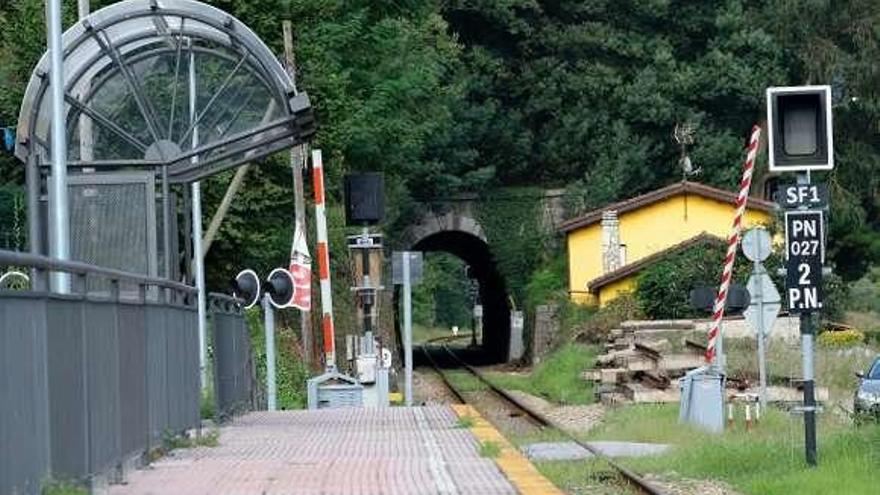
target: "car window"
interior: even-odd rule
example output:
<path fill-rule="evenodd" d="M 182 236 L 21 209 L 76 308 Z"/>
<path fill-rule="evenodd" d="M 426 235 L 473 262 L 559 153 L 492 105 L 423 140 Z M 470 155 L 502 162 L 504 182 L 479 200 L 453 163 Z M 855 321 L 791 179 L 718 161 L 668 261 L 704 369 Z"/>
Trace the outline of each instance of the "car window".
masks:
<path fill-rule="evenodd" d="M 868 375 L 869 380 L 870 379 L 880 379 L 880 360 L 876 360 L 878 361 L 875 361 L 871 370 Z"/>

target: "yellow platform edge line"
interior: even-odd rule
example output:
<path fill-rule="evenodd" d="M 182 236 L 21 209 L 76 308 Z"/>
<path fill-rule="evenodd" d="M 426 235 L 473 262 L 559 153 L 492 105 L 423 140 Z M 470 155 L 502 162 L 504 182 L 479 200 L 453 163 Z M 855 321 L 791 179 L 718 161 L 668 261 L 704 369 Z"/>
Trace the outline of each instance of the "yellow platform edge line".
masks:
<path fill-rule="evenodd" d="M 522 495 L 566 495 L 535 468 L 536 467 L 471 405 L 463 404 L 453 404 L 452 408 L 459 418 L 470 418 L 474 425 L 469 430 L 479 442 L 493 441 L 500 445 L 501 451 L 500 455 L 493 460 L 505 476 Z"/>

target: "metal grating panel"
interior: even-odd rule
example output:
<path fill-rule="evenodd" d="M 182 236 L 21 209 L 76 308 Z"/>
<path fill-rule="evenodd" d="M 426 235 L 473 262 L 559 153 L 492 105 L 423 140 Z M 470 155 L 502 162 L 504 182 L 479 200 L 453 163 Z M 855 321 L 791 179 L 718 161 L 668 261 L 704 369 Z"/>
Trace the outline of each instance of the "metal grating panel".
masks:
<path fill-rule="evenodd" d="M 94 173 L 69 176 L 71 256 L 74 260 L 105 267 L 153 276 L 157 274 L 156 214 L 154 178 L 151 173 Z M 105 280 L 89 279 L 88 292 L 109 294 L 111 284 Z M 120 287 L 123 297 L 130 299 L 136 297 L 137 287 L 123 283 Z"/>

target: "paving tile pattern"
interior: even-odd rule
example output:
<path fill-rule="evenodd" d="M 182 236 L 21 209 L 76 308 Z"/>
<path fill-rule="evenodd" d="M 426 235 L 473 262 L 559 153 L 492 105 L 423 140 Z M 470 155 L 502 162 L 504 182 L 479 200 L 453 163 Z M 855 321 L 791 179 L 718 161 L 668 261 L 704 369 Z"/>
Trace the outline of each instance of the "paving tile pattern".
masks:
<path fill-rule="evenodd" d="M 110 486 L 109 495 L 319 495 L 376 495 L 427 494 L 496 495 L 517 493 L 493 461 L 479 456 L 477 441 L 468 430 L 456 427 L 457 415 L 447 407 L 430 407 L 269 412 L 250 413 L 221 428 L 219 446 L 210 448 L 180 449 L 154 463 L 148 468 L 131 473 L 127 484 Z"/>

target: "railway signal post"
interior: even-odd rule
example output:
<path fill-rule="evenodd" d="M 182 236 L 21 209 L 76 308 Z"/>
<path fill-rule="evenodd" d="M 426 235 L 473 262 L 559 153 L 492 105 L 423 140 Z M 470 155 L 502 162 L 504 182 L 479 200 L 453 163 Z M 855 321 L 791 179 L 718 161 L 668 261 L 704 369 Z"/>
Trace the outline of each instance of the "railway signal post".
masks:
<path fill-rule="evenodd" d="M 834 161 L 830 86 L 767 88 L 767 106 L 769 131 L 769 167 L 771 171 L 797 172 L 797 183 L 783 186 L 780 202 L 785 209 L 786 293 L 789 313 L 800 315 L 803 376 L 803 404 L 806 463 L 812 467 L 817 466 L 815 381 L 814 372 L 815 315 L 822 309 L 822 281 L 825 252 L 825 232 L 824 225 L 827 208 L 827 190 L 823 185 L 811 183 L 810 171 L 833 169 Z"/>
<path fill-rule="evenodd" d="M 412 285 L 421 281 L 423 270 L 423 257 L 421 252 L 399 251 L 392 254 L 392 266 L 393 284 L 402 286 L 403 292 L 403 341 L 404 349 L 405 383 L 404 388 L 405 405 L 409 407 L 413 405 L 413 384 L 412 380 L 413 366 L 412 343 Z"/>

